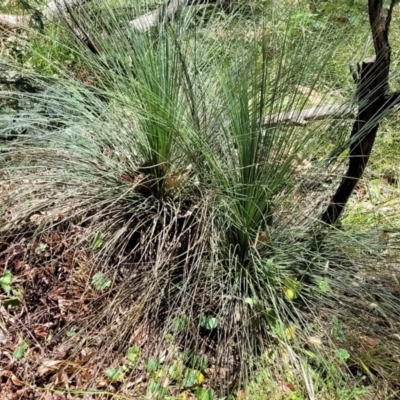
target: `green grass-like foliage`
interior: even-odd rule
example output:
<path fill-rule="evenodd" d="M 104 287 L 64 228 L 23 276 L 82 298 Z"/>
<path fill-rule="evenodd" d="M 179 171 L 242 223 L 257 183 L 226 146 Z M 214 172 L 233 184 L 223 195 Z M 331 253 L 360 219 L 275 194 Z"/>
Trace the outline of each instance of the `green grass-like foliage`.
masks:
<path fill-rule="evenodd" d="M 2 190 L 0 194 L 3 240 L 11 240 L 23 230 L 38 235 L 61 226 L 78 225 L 82 227 L 77 246 L 90 252 L 88 287 L 100 276 L 108 281 L 97 290 L 110 296 L 88 316 L 73 322 L 79 338 L 99 336 L 105 361 L 118 347 L 123 358 L 129 338 L 137 332 L 157 338 L 143 345 L 143 354 L 167 354 L 165 364 L 187 354 L 207 357 L 213 368 L 209 375 L 221 392 L 247 380 L 255 359 L 262 354 L 283 353 L 282 364 L 266 362 L 273 376 L 285 376 L 289 368 L 300 392 L 311 394 L 316 390 L 326 394 L 346 385 L 345 366 L 335 355 L 333 339 L 327 339 L 323 347 L 304 353 L 308 338 L 327 329 L 322 307 L 334 310 L 341 303 L 349 314 L 371 301 L 377 289 L 367 283 L 353 285 L 356 274 L 374 268 L 381 253 L 370 237 L 332 229 L 327 233 L 317 220 L 339 179 L 318 189 L 328 177 L 341 177 L 350 125 L 338 117 L 304 127 L 280 125 L 264 128 L 264 116 L 307 107 L 309 96 L 296 90 L 296 85 L 306 85 L 310 91 L 322 89 L 321 80 L 343 38 L 338 30 L 333 37 L 327 27 L 316 34 L 292 37 L 291 18 L 282 11 L 278 37 L 266 19 L 254 27 L 241 19 L 238 23 L 255 32 L 250 41 L 240 35 L 226 40 L 221 32 L 229 32 L 230 19 L 219 12 L 196 15 L 196 27 L 191 22 L 195 11 L 186 11 L 176 20 L 144 33 L 130 31 L 128 20 L 104 2 L 82 8 L 77 16 L 100 52 L 94 56 L 69 34 L 65 50 L 79 58 L 79 66 L 93 78 L 94 85 L 88 86 L 50 59 L 45 61 L 59 72 L 57 79 L 21 70 L 39 89 L 34 93 L 11 91 L 1 93 L 20 109 L 0 115 L 0 154 Z M 399 312 L 389 292 L 382 291 L 383 300 L 374 312 L 394 315 Z M 322 383 L 327 376 L 335 376 L 328 389 Z M 32 223 L 32 215 L 44 215 L 40 223 Z M 51 43 L 51 37 L 42 37 L 43 43 Z M 364 256 L 375 246 L 374 256 Z M 11 218 L 5 211 L 13 207 Z"/>

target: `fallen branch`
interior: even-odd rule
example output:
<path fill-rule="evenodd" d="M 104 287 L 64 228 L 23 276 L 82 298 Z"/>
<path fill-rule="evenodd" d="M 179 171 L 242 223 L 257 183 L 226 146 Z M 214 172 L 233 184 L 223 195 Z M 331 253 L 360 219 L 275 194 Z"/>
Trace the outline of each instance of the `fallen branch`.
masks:
<path fill-rule="evenodd" d="M 46 5 L 43 10 L 43 17 L 48 20 L 51 20 L 57 18 L 63 18 L 67 15 L 69 10 L 74 7 L 86 4 L 89 0 L 50 0 Z M 7 29 L 14 29 L 28 26 L 31 16 L 32 15 L 22 15 L 4 14 L 0 14 L 0 28 Z"/>
<path fill-rule="evenodd" d="M 30 15 L 20 15 L 4 14 L 0 14 L 0 30 L 9 30 L 28 25 L 30 19 Z"/>
<path fill-rule="evenodd" d="M 210 4 L 220 2 L 224 9 L 228 9 L 228 8 L 232 0 L 170 0 L 168 3 L 161 6 L 157 9 L 153 11 L 138 17 L 132 21 L 129 22 L 129 25 L 134 29 L 140 32 L 144 32 L 173 17 L 182 7 L 186 6 L 199 5 Z"/>
<path fill-rule="evenodd" d="M 219 0 L 170 0 L 168 3 L 161 6 L 157 9 L 142 15 L 129 22 L 129 25 L 135 30 L 139 32 L 144 32 L 156 26 L 161 22 L 173 17 L 182 7 L 200 4 L 216 3 Z M 78 6 L 82 6 L 91 0 L 52 0 L 45 5 L 43 12 L 43 16 L 48 20 L 61 17 L 64 18 L 69 14 L 69 10 Z M 28 24 L 30 17 L 29 15 L 25 16 L 12 15 L 4 14 L 0 14 L 0 26 L 4 25 L 8 29 L 22 27 Z M 229 3 L 229 0 L 224 1 Z"/>
<path fill-rule="evenodd" d="M 297 110 L 265 116 L 263 127 L 271 127 L 283 123 L 295 125 L 305 125 L 306 123 L 325 119 L 330 117 L 337 118 L 345 118 L 343 117 L 351 118 L 355 117 L 358 109 L 351 105 L 329 105 L 327 106 L 315 107 L 298 111 Z"/>
<path fill-rule="evenodd" d="M 176 14 L 180 8 L 184 6 L 189 4 L 189 0 L 171 0 L 168 5 L 163 5 L 156 10 L 145 14 L 139 17 L 134 20 L 129 22 L 129 25 L 134 29 L 140 32 L 144 32 L 157 25 L 162 21 L 170 18 Z"/>

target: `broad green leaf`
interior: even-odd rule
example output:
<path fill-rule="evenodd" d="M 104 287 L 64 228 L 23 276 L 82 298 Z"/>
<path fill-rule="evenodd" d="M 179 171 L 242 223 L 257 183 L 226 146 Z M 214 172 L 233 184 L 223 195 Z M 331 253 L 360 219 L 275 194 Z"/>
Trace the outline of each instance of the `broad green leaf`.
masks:
<path fill-rule="evenodd" d="M 92 278 L 92 286 L 97 290 L 102 291 L 108 288 L 111 284 L 111 280 L 104 274 L 100 272 L 97 272 Z"/>
<path fill-rule="evenodd" d="M 200 326 L 206 329 L 211 330 L 217 327 L 218 325 L 218 323 L 217 318 L 213 317 L 207 317 L 206 315 L 202 314 L 200 318 Z"/>
<path fill-rule="evenodd" d="M 254 306 L 255 302 L 253 299 L 248 297 L 247 299 L 246 297 L 244 301 L 248 304 L 252 306 Z"/>
<path fill-rule="evenodd" d="M 174 319 L 173 324 L 173 328 L 174 332 L 180 332 L 185 330 L 188 324 L 188 317 L 187 317 L 183 315 Z"/>
<path fill-rule="evenodd" d="M 214 398 L 214 391 L 211 389 L 205 389 L 200 387 L 196 389 L 195 395 L 196 399 L 201 400 L 213 400 Z"/>
<path fill-rule="evenodd" d="M 157 371 L 158 368 L 160 363 L 158 359 L 150 356 L 146 360 L 146 369 L 149 373 L 153 373 Z"/>
<path fill-rule="evenodd" d="M 0 285 L 3 291 L 4 291 L 7 293 L 9 293 L 11 291 L 11 287 L 12 275 L 10 271 L 6 270 L 7 271 L 4 271 L 3 275 L 0 279 Z"/>
<path fill-rule="evenodd" d="M 149 392 L 154 395 L 159 396 L 158 398 L 164 398 L 168 391 L 167 388 L 164 387 L 159 383 L 153 380 L 151 380 L 148 387 L 148 392 Z"/>
<path fill-rule="evenodd" d="M 123 374 L 123 371 L 121 367 L 116 367 L 118 368 L 106 368 L 105 372 L 106 374 L 109 378 L 111 382 L 115 382 L 121 378 L 122 378 Z"/>
<path fill-rule="evenodd" d="M 24 356 L 25 350 L 26 350 L 28 346 L 26 342 L 24 340 L 23 343 L 22 341 L 16 350 L 15 350 L 13 354 L 13 358 L 18 360 L 22 358 Z"/>
<path fill-rule="evenodd" d="M 174 365 L 172 366 L 170 366 L 168 370 L 168 374 L 171 380 L 177 380 L 180 378 L 181 374 L 181 370 L 178 366 Z"/>
<path fill-rule="evenodd" d="M 350 355 L 347 350 L 341 348 L 336 350 L 336 355 L 339 361 L 339 363 L 344 364 L 349 359 Z"/>
<path fill-rule="evenodd" d="M 182 385 L 187 388 L 199 385 L 203 382 L 204 378 L 203 374 L 199 371 L 194 369 L 186 368 L 183 375 Z"/>

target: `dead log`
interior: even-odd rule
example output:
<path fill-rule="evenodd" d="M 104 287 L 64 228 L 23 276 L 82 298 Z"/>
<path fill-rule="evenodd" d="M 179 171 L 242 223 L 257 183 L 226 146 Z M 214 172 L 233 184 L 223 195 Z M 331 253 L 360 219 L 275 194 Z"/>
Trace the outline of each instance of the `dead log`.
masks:
<path fill-rule="evenodd" d="M 28 15 L 20 15 L 4 14 L 0 14 L 0 30 L 9 30 L 17 28 L 23 26 L 27 26 L 31 17 Z"/>
<path fill-rule="evenodd" d="M 180 8 L 188 4 L 190 0 L 171 0 L 167 5 L 163 5 L 159 8 L 151 12 L 144 14 L 140 16 L 134 20 L 129 22 L 129 25 L 134 29 L 140 32 L 144 32 L 148 30 L 157 25 L 164 20 L 170 18 L 176 14 Z"/>

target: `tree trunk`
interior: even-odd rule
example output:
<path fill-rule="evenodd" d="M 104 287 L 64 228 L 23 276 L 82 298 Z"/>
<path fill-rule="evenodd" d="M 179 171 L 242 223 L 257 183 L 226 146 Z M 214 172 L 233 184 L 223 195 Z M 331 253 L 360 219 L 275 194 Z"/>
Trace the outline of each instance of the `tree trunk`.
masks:
<path fill-rule="evenodd" d="M 359 112 L 351 133 L 350 144 L 349 164 L 348 169 L 329 204 L 321 219 L 325 223 L 332 225 L 337 222 L 355 187 L 363 174 L 370 156 L 381 120 L 396 103 L 398 99 L 397 93 L 390 94 L 388 81 L 391 51 L 388 38 L 388 33 L 395 0 L 393 0 L 385 17 L 382 0 L 369 0 L 369 15 L 375 50 L 376 55 L 363 61 L 359 69 L 359 74 L 356 80 L 359 106 Z"/>

